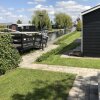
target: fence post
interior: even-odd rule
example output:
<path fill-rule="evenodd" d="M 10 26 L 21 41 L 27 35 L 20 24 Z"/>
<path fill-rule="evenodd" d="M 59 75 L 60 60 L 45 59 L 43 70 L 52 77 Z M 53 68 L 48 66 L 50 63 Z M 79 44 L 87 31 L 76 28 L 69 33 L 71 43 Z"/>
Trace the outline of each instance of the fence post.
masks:
<path fill-rule="evenodd" d="M 21 48 L 23 51 L 23 34 L 21 34 Z"/>

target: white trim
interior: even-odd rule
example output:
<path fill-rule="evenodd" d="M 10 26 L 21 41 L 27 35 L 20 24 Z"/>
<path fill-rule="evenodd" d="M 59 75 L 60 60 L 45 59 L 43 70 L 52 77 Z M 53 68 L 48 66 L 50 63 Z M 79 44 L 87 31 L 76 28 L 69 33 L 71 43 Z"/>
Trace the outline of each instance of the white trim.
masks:
<path fill-rule="evenodd" d="M 91 8 L 88 10 L 81 13 L 81 15 L 84 15 L 89 13 L 100 8 L 100 5 L 96 5 L 98 6 Z"/>
<path fill-rule="evenodd" d="M 17 23 L 18 27 L 27 26 L 34 26 L 31 24 L 18 24 Z"/>
<path fill-rule="evenodd" d="M 81 51 L 83 54 L 83 16 L 81 16 L 82 21 L 82 25 L 81 28 L 82 26 L 82 30 L 81 37 L 82 35 L 81 42 Z"/>

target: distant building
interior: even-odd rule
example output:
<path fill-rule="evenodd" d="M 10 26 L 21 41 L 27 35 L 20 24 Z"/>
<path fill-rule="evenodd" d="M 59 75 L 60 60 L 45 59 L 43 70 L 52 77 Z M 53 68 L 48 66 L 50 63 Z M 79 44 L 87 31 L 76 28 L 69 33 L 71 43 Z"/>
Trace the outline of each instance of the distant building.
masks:
<path fill-rule="evenodd" d="M 18 26 L 18 31 L 25 32 L 31 32 L 36 31 L 36 29 L 34 25 L 30 24 L 17 24 Z"/>
<path fill-rule="evenodd" d="M 31 32 L 36 31 L 36 29 L 34 25 L 30 24 L 13 24 L 9 25 L 9 27 L 10 29 L 22 32 Z"/>
<path fill-rule="evenodd" d="M 13 30 L 18 31 L 18 25 L 16 24 L 10 24 L 12 25 L 8 25 L 8 28 Z"/>

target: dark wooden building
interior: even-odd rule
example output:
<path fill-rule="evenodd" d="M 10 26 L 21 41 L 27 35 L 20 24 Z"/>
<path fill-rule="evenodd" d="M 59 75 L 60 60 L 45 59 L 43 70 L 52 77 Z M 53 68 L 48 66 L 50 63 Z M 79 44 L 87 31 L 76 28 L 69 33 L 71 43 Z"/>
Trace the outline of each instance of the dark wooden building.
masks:
<path fill-rule="evenodd" d="M 34 25 L 30 24 L 12 24 L 7 27 L 9 28 L 16 31 L 23 32 L 32 32 L 36 31 L 36 29 Z"/>
<path fill-rule="evenodd" d="M 18 30 L 18 25 L 16 24 L 10 24 L 12 25 L 8 25 L 8 28 L 16 31 Z"/>
<path fill-rule="evenodd" d="M 92 8 L 86 11 L 82 12 L 83 27 L 82 42 L 82 52 L 84 56 L 99 56 L 100 58 L 100 5 L 97 6 Z"/>

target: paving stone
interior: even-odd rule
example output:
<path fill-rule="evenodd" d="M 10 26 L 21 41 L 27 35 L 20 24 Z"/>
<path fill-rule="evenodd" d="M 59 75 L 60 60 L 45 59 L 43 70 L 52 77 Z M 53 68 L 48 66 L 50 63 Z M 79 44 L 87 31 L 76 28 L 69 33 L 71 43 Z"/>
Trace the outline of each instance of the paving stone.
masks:
<path fill-rule="evenodd" d="M 97 83 L 97 77 L 96 76 L 90 77 L 92 76 L 82 77 L 80 79 L 80 75 L 78 78 L 77 76 L 77 80 L 76 78 L 77 82 L 76 80 L 74 84 L 76 84 L 72 86 L 74 86 L 70 92 L 69 98 L 77 97 L 77 100 L 98 100 L 98 83 L 97 85 L 98 81 Z M 77 94 L 73 93 L 76 92 L 77 92 Z"/>
<path fill-rule="evenodd" d="M 51 50 L 52 49 L 56 48 L 58 46 L 51 45 L 51 46 L 45 49 L 44 51 L 40 50 L 30 54 L 26 55 L 22 57 L 23 60 L 20 65 L 20 68 L 33 69 L 45 70 L 50 71 L 60 72 L 69 73 L 77 74 L 77 76 L 75 80 L 72 88 L 69 93 L 69 96 L 67 100 L 98 100 L 98 87 L 99 89 L 99 96 L 100 94 L 100 76 L 98 81 L 97 82 L 97 77 L 96 77 L 98 72 L 100 72 L 100 70 L 98 69 L 91 69 L 85 68 L 73 67 L 69 67 L 65 66 L 67 67 L 55 65 L 38 64 L 33 64 L 33 63 L 37 58 L 38 57 L 42 55 L 42 54 L 47 52 Z M 96 85 L 98 85 L 97 83 L 99 82 L 99 86 Z"/>
<path fill-rule="evenodd" d="M 74 97 L 68 97 L 67 100 L 78 100 L 78 98 Z"/>

